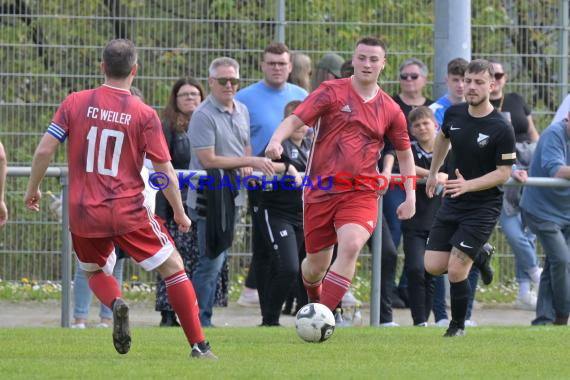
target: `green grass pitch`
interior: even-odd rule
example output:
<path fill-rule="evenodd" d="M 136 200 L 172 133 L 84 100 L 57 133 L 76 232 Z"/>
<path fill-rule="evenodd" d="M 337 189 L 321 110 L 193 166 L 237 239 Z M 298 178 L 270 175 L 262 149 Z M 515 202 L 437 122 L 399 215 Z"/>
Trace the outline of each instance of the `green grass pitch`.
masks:
<path fill-rule="evenodd" d="M 0 329 L 0 379 L 95 379 L 99 380 L 130 379 L 355 379 L 564 379 L 570 378 L 570 329 L 563 327 L 480 327 L 468 329 L 466 337 L 442 339 L 443 328 L 351 328 L 337 329 L 329 341 L 319 344 L 305 343 L 296 336 L 294 328 L 277 328 L 215 328 L 205 330 L 219 361 L 192 360 L 182 330 L 174 328 L 134 328 L 132 332 L 133 342 L 129 355 L 119 355 L 113 349 L 110 329 L 95 329 L 79 330 L 52 328 L 34 328 Z"/>

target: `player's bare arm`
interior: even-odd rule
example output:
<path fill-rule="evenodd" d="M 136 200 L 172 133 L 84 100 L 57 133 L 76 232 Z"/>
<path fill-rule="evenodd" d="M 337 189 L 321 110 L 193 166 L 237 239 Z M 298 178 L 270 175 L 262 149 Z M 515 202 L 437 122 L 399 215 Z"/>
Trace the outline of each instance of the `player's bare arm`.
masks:
<path fill-rule="evenodd" d="M 0 226 L 6 225 L 8 217 L 8 213 L 5 201 L 5 186 L 7 171 L 7 161 L 5 151 L 3 146 L 0 141 Z"/>
<path fill-rule="evenodd" d="M 206 169 L 214 168 L 227 169 L 236 169 L 244 167 L 252 167 L 261 171 L 266 175 L 273 176 L 275 173 L 271 160 L 264 157 L 254 157 L 250 156 L 238 157 L 228 157 L 216 155 L 213 147 L 209 148 L 197 149 L 196 152 L 199 160 Z"/>
<path fill-rule="evenodd" d="M 153 166 L 157 172 L 162 172 L 168 177 L 169 185 L 163 188 L 162 192 L 173 209 L 175 223 L 177 223 L 181 232 L 188 232 L 190 228 L 191 222 L 187 215 L 185 214 L 181 196 L 179 189 L 178 177 L 171 163 L 172 162 L 159 163 L 153 161 Z M 157 181 L 161 181 L 158 177 Z"/>
<path fill-rule="evenodd" d="M 401 151 L 396 149 L 396 154 L 400 168 L 400 173 L 406 178 L 405 183 L 406 199 L 397 209 L 397 214 L 399 219 L 404 220 L 412 218 L 415 213 L 416 198 L 415 193 L 415 178 L 416 174 L 415 169 L 415 164 L 411 149 Z"/>
<path fill-rule="evenodd" d="M 282 142 L 291 136 L 293 132 L 305 125 L 305 123 L 295 115 L 293 114 L 283 120 L 275 131 L 270 140 L 265 151 L 266 158 L 275 159 L 279 159 L 283 151 Z"/>
<path fill-rule="evenodd" d="M 31 174 L 24 199 L 25 204 L 28 209 L 39 212 L 41 195 L 40 186 L 49 165 L 56 151 L 61 142 L 47 132 L 42 138 L 34 154 L 32 162 Z"/>
<path fill-rule="evenodd" d="M 508 165 L 497 166 L 497 169 L 483 176 L 466 181 L 457 168 L 455 172 L 457 178 L 452 180 L 447 180 L 444 186 L 444 196 L 448 195 L 454 198 L 462 194 L 469 192 L 474 192 L 489 189 L 503 184 L 510 178 L 512 166 Z"/>
<path fill-rule="evenodd" d="M 430 169 L 428 178 L 426 184 L 426 193 L 429 198 L 433 197 L 436 191 L 438 183 L 438 179 L 437 176 L 440 169 L 443 164 L 444 160 L 448 153 L 450 145 L 450 140 L 446 138 L 444 134 L 440 132 L 436 136 Z"/>

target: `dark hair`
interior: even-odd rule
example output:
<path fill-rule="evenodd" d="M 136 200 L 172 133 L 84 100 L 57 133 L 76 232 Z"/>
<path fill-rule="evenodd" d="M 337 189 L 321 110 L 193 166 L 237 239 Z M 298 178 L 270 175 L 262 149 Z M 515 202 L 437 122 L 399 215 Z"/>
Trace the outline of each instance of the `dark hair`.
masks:
<path fill-rule="evenodd" d="M 489 73 L 490 77 L 493 78 L 494 76 L 494 69 L 491 63 L 488 61 L 484 59 L 475 59 L 477 60 L 472 60 L 468 65 L 466 71 L 466 72 L 473 73 L 478 73 L 485 72 Z"/>
<path fill-rule="evenodd" d="M 264 54 L 269 53 L 279 55 L 286 53 L 289 53 L 289 50 L 286 44 L 279 42 L 272 42 L 271 44 L 267 46 L 264 50 Z"/>
<path fill-rule="evenodd" d="M 171 90 L 168 102 L 163 112 L 163 121 L 168 127 L 180 132 L 186 131 L 188 126 L 190 115 L 186 115 L 182 114 L 177 105 L 177 95 L 181 87 L 185 85 L 190 85 L 196 87 L 200 93 L 201 100 L 204 101 L 205 95 L 202 85 L 195 79 L 190 77 L 184 77 L 175 82 Z"/>
<path fill-rule="evenodd" d="M 342 78 L 346 78 L 352 76 L 354 73 L 354 68 L 352 62 L 352 60 L 346 60 L 342 65 L 340 69 L 340 73 Z"/>
<path fill-rule="evenodd" d="M 284 109 L 284 116 L 285 118 L 291 115 L 296 108 L 303 102 L 299 100 L 293 100 L 286 104 L 285 108 Z"/>
<path fill-rule="evenodd" d="M 105 73 L 109 78 L 116 79 L 123 79 L 129 76 L 133 68 L 137 62 L 137 54 L 135 46 L 132 41 L 125 39 L 114 39 L 105 46 L 102 56 L 105 68 Z"/>
<path fill-rule="evenodd" d="M 378 38 L 369 36 L 368 37 L 364 37 L 358 40 L 357 44 L 356 42 L 356 46 L 357 46 L 361 44 L 369 46 L 377 46 L 381 47 L 384 51 L 386 54 L 387 52 L 386 45 L 384 41 Z"/>
<path fill-rule="evenodd" d="M 464 76 L 466 70 L 469 62 L 462 58 L 455 58 L 448 62 L 447 69 L 447 74 L 449 75 L 453 75 Z"/>
<path fill-rule="evenodd" d="M 421 119 L 429 118 L 430 119 L 437 125 L 437 121 L 433 112 L 429 107 L 425 106 L 420 106 L 415 108 L 409 113 L 408 118 L 409 122 L 412 124 L 417 121 Z"/>

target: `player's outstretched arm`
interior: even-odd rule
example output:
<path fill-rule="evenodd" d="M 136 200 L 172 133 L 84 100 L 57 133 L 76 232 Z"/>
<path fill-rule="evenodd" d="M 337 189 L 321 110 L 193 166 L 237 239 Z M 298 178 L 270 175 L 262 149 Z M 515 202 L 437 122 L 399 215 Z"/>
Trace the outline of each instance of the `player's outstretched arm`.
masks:
<path fill-rule="evenodd" d="M 443 164 L 444 160 L 448 153 L 450 145 L 450 141 L 441 131 L 436 137 L 429 174 L 426 184 L 426 193 L 430 199 L 435 193 L 437 188 L 438 182 L 437 176 L 440 169 Z"/>
<path fill-rule="evenodd" d="M 416 198 L 415 194 L 416 180 L 415 164 L 411 149 L 407 149 L 402 151 L 396 149 L 396 154 L 398 161 L 401 175 L 403 175 L 405 179 L 405 184 L 406 198 L 402 204 L 401 203 L 397 209 L 397 214 L 399 219 L 404 220 L 412 218 L 415 213 Z"/>
<path fill-rule="evenodd" d="M 282 142 L 291 136 L 293 132 L 304 125 L 305 123 L 295 115 L 293 114 L 283 120 L 275 131 L 271 138 L 269 143 L 266 148 L 265 153 L 266 156 L 271 159 L 279 159 L 283 151 Z"/>
<path fill-rule="evenodd" d="M 8 213 L 5 201 L 5 187 L 7 172 L 7 160 L 4 148 L 0 141 L 0 226 L 6 225 L 8 218 Z"/>
<path fill-rule="evenodd" d="M 173 209 L 174 217 L 175 222 L 178 224 L 179 231 L 184 232 L 188 232 L 192 223 L 186 214 L 185 214 L 182 202 L 178 179 L 176 172 L 170 162 L 158 163 L 153 161 L 153 166 L 156 172 L 164 173 L 168 178 L 169 181 L 167 186 L 161 190 Z M 161 181 L 158 177 L 157 181 Z"/>
<path fill-rule="evenodd" d="M 24 199 L 25 205 L 28 209 L 35 211 L 39 211 L 40 200 L 41 198 L 40 184 L 55 153 L 61 142 L 50 134 L 46 133 L 42 138 L 34 154 L 32 162 L 31 174 Z"/>
<path fill-rule="evenodd" d="M 480 177 L 469 180 L 465 180 L 457 168 L 455 172 L 457 179 L 447 181 L 444 187 L 444 196 L 448 195 L 453 198 L 468 192 L 473 192 L 480 191 L 502 185 L 510 178 L 511 174 L 512 166 L 508 165 L 500 165 L 495 168 L 497 169 Z"/>

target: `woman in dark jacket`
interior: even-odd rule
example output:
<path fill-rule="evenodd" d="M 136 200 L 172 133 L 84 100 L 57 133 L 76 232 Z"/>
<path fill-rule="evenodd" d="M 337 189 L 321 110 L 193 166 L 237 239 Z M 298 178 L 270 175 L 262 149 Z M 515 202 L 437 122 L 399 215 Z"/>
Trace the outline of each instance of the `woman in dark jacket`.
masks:
<path fill-rule="evenodd" d="M 168 102 L 163 112 L 162 125 L 165 138 L 170 152 L 172 165 L 176 169 L 188 169 L 190 161 L 190 142 L 187 136 L 188 125 L 192 114 L 205 97 L 204 90 L 198 81 L 192 78 L 180 78 L 172 88 Z M 182 256 L 186 272 L 190 278 L 195 260 L 198 255 L 196 229 L 195 224 L 192 224 L 190 231 L 186 233 L 181 233 L 173 219 L 173 211 L 160 190 L 156 197 L 156 214 L 162 218 L 175 243 L 176 247 Z M 159 326 L 178 326 L 175 313 L 169 302 L 164 281 L 160 281 L 157 290 L 155 310 L 161 312 L 162 318 Z M 184 206 L 186 209 L 186 199 L 187 189 L 183 189 L 181 193 Z"/>

